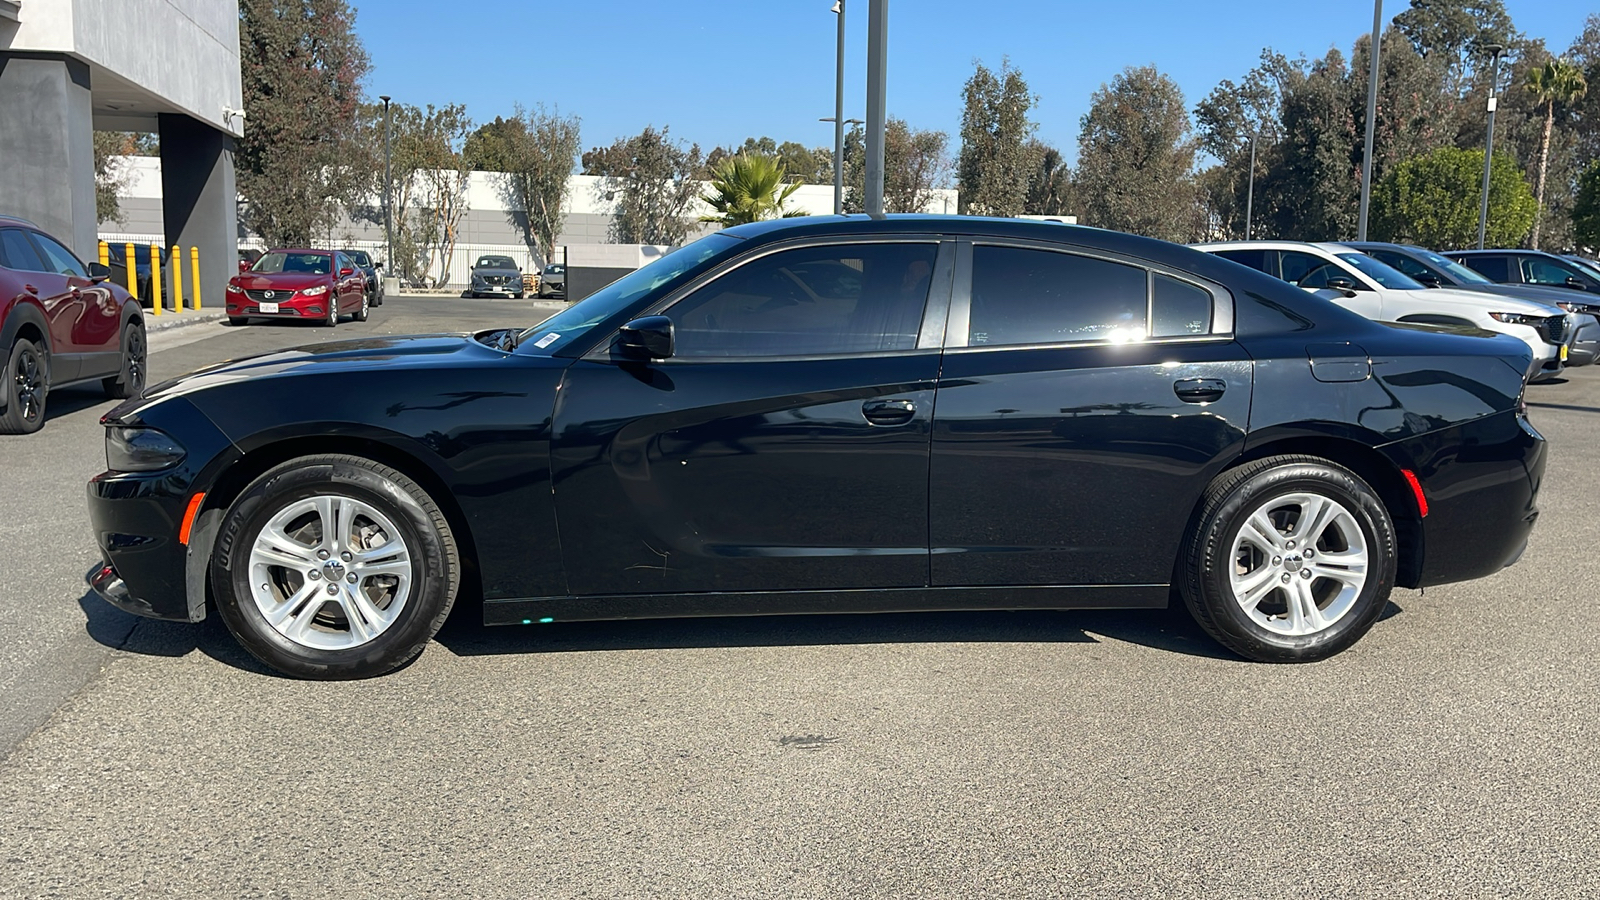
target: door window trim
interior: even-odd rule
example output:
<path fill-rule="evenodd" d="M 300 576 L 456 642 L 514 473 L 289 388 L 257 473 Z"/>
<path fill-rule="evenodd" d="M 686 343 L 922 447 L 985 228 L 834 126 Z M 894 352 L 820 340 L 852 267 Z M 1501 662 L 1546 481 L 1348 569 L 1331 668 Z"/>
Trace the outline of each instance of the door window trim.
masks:
<path fill-rule="evenodd" d="M 857 351 L 836 353 L 675 358 L 651 361 L 651 365 L 695 365 L 740 362 L 768 362 L 914 356 L 938 350 L 951 305 L 950 296 L 956 269 L 956 242 L 946 235 L 925 233 L 909 234 L 882 233 L 862 235 L 818 235 L 765 244 L 750 250 L 699 276 L 632 314 L 629 319 L 652 315 L 669 315 L 672 307 L 702 287 L 750 263 L 780 252 L 818 247 L 846 247 L 864 244 L 903 243 L 935 245 L 937 250 L 917 342 L 914 347 L 902 350 Z M 579 358 L 590 361 L 614 362 L 613 350 L 620 328 L 598 342 Z"/>
<path fill-rule="evenodd" d="M 985 246 L 1037 250 L 1081 257 L 1138 268 L 1146 274 L 1146 338 L 1126 346 L 1162 344 L 1230 341 L 1234 339 L 1234 297 L 1224 285 L 1162 263 L 1085 246 L 1029 239 L 973 236 L 957 238 L 955 282 L 951 292 L 949 313 L 944 345 L 945 351 L 965 353 L 1054 348 L 1124 346 L 1107 340 L 1044 342 L 1021 344 L 969 345 L 974 246 Z M 1205 291 L 1212 297 L 1211 330 L 1206 334 L 1150 337 L 1153 324 L 1154 277 L 1157 273 Z"/>

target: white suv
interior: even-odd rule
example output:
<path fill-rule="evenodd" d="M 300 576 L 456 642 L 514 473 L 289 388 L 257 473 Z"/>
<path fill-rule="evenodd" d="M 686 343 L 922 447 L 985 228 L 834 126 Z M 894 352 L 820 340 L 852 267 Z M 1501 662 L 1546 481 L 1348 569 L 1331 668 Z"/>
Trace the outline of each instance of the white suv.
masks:
<path fill-rule="evenodd" d="M 1556 376 L 1563 369 L 1573 323 L 1569 314 L 1559 308 L 1512 297 L 1438 288 L 1430 289 L 1388 265 L 1345 244 L 1283 241 L 1243 241 L 1193 245 L 1197 250 L 1212 253 L 1282 279 L 1374 320 L 1447 325 L 1466 325 L 1518 337 L 1534 351 L 1529 380 L 1541 380 Z"/>

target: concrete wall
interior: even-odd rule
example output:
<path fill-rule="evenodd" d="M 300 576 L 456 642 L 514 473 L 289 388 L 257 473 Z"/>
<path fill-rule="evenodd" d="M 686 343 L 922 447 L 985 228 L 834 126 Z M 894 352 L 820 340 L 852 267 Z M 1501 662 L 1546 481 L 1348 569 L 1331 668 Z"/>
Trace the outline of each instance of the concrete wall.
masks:
<path fill-rule="evenodd" d="M 95 259 L 95 206 L 90 79 L 88 65 L 73 59 L 36 57 L 0 51 L 0 212 L 27 218 L 68 245 L 83 260 Z"/>
<path fill-rule="evenodd" d="M 96 126 L 103 129 L 154 130 L 154 116 L 163 113 L 182 113 L 231 134 L 240 135 L 242 119 L 224 117 L 224 108 L 242 108 L 237 2 L 230 0 L 27 0 L 19 6 L 16 24 L 0 30 L 0 49 L 67 54 L 90 64 L 96 92 Z"/>

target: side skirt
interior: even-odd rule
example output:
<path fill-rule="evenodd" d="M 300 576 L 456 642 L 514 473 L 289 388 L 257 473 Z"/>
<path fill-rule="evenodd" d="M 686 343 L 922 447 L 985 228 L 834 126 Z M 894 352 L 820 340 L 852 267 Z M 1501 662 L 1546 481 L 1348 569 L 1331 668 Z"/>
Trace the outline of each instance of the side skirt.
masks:
<path fill-rule="evenodd" d="M 484 601 L 485 625 L 530 624 L 543 622 L 695 617 L 1042 609 L 1159 609 L 1168 607 L 1170 585 L 1048 586 L 933 588 L 902 588 L 826 591 L 574 596 Z"/>

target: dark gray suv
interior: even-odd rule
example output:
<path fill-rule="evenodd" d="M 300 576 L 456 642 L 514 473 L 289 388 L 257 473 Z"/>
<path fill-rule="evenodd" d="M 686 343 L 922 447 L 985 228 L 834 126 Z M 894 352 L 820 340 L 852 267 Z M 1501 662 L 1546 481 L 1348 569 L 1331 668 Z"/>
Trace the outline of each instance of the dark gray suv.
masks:
<path fill-rule="evenodd" d="M 524 291 L 521 269 L 512 257 L 501 255 L 485 255 L 478 258 L 472 268 L 469 295 L 475 298 L 485 296 L 507 296 L 517 299 L 523 299 Z"/>

